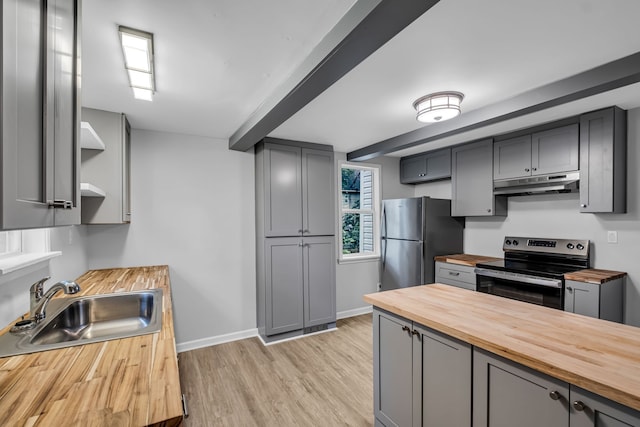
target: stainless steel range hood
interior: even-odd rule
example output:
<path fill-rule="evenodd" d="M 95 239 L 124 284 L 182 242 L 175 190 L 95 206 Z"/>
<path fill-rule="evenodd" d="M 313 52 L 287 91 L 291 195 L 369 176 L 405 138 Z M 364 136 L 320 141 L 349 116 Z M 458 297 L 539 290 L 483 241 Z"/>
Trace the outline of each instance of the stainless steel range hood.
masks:
<path fill-rule="evenodd" d="M 574 192 L 579 189 L 579 171 L 564 173 L 554 174 L 523 178 L 517 178 L 504 180 L 494 181 L 494 195 L 522 195 L 546 193 L 563 193 Z"/>

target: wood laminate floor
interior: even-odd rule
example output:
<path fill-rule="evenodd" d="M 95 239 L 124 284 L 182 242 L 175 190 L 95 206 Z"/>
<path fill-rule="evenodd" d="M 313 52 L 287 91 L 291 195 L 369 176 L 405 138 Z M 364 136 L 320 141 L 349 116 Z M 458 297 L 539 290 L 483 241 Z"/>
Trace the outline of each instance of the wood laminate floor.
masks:
<path fill-rule="evenodd" d="M 180 354 L 180 374 L 183 392 L 187 398 L 189 417 L 183 422 L 186 427 L 211 426 L 373 426 L 372 330 L 371 314 L 338 320 L 338 330 L 264 347 L 257 337 L 191 351 Z"/>

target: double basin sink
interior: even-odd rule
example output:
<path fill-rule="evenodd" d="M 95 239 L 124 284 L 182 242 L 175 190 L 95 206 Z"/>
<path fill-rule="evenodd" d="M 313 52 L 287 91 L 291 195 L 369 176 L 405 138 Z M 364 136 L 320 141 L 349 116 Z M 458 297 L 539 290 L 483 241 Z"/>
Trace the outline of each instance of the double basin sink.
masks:
<path fill-rule="evenodd" d="M 46 311 L 46 317 L 33 329 L 17 333 L 8 332 L 0 337 L 0 357 L 12 356 L 22 354 L 61 348 L 154 333 L 160 331 L 162 324 L 162 289 L 67 298 L 51 299 Z"/>

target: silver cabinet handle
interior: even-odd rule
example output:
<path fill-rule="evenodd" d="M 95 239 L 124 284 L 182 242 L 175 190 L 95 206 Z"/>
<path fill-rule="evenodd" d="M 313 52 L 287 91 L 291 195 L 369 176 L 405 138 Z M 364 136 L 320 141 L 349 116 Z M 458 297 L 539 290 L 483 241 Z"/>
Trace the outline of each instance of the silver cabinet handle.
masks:
<path fill-rule="evenodd" d="M 581 401 L 574 401 L 572 405 L 575 410 L 580 412 L 585 410 L 586 409 L 586 405 Z"/>
<path fill-rule="evenodd" d="M 537 171 L 537 168 L 533 167 L 535 168 L 532 168 L 533 171 Z"/>
<path fill-rule="evenodd" d="M 553 400 L 559 400 L 561 396 L 559 392 L 554 390 L 549 393 L 549 397 Z"/>
<path fill-rule="evenodd" d="M 418 341 L 422 340 L 421 339 L 421 335 L 420 332 L 414 329 L 414 330 L 411 331 L 411 334 L 415 336 L 417 336 Z"/>
<path fill-rule="evenodd" d="M 449 275 L 454 276 L 458 276 L 461 274 L 458 272 L 449 271 L 449 273 L 448 271 Z"/>
<path fill-rule="evenodd" d="M 487 209 L 487 212 L 490 213 L 491 213 L 492 209 Z"/>
<path fill-rule="evenodd" d="M 531 170 L 528 168 L 523 169 L 526 171 L 524 172 L 528 172 Z"/>
<path fill-rule="evenodd" d="M 587 206 L 587 204 L 582 204 L 580 205 L 582 208 L 586 208 Z"/>
<path fill-rule="evenodd" d="M 51 201 L 47 202 L 49 208 L 62 209 L 72 209 L 73 207 L 73 203 L 72 201 L 62 200 L 55 200 Z"/>
<path fill-rule="evenodd" d="M 573 292 L 573 288 L 569 286 L 565 289 L 569 292 Z"/>
<path fill-rule="evenodd" d="M 411 331 L 409 327 L 405 325 L 403 327 L 402 325 L 402 330 L 407 332 L 407 333 L 411 334 Z"/>

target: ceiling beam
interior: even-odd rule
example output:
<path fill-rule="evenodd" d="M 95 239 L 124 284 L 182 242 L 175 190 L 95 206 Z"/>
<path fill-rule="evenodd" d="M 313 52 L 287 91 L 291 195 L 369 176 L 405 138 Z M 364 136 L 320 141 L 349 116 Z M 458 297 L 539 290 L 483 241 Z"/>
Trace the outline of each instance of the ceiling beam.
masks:
<path fill-rule="evenodd" d="M 252 115 L 229 139 L 229 149 L 245 151 L 253 146 L 319 95 L 438 2 L 440 0 L 405 0 L 401 2 L 394 0 L 358 0 L 333 29 L 329 32 L 301 65 Z"/>
<path fill-rule="evenodd" d="M 633 54 L 550 84 L 545 85 L 497 103 L 468 112 L 448 121 L 429 125 L 404 134 L 381 141 L 360 149 L 347 153 L 347 161 L 362 161 L 455 135 L 507 120 L 522 116 L 640 82 L 640 52 Z"/>

